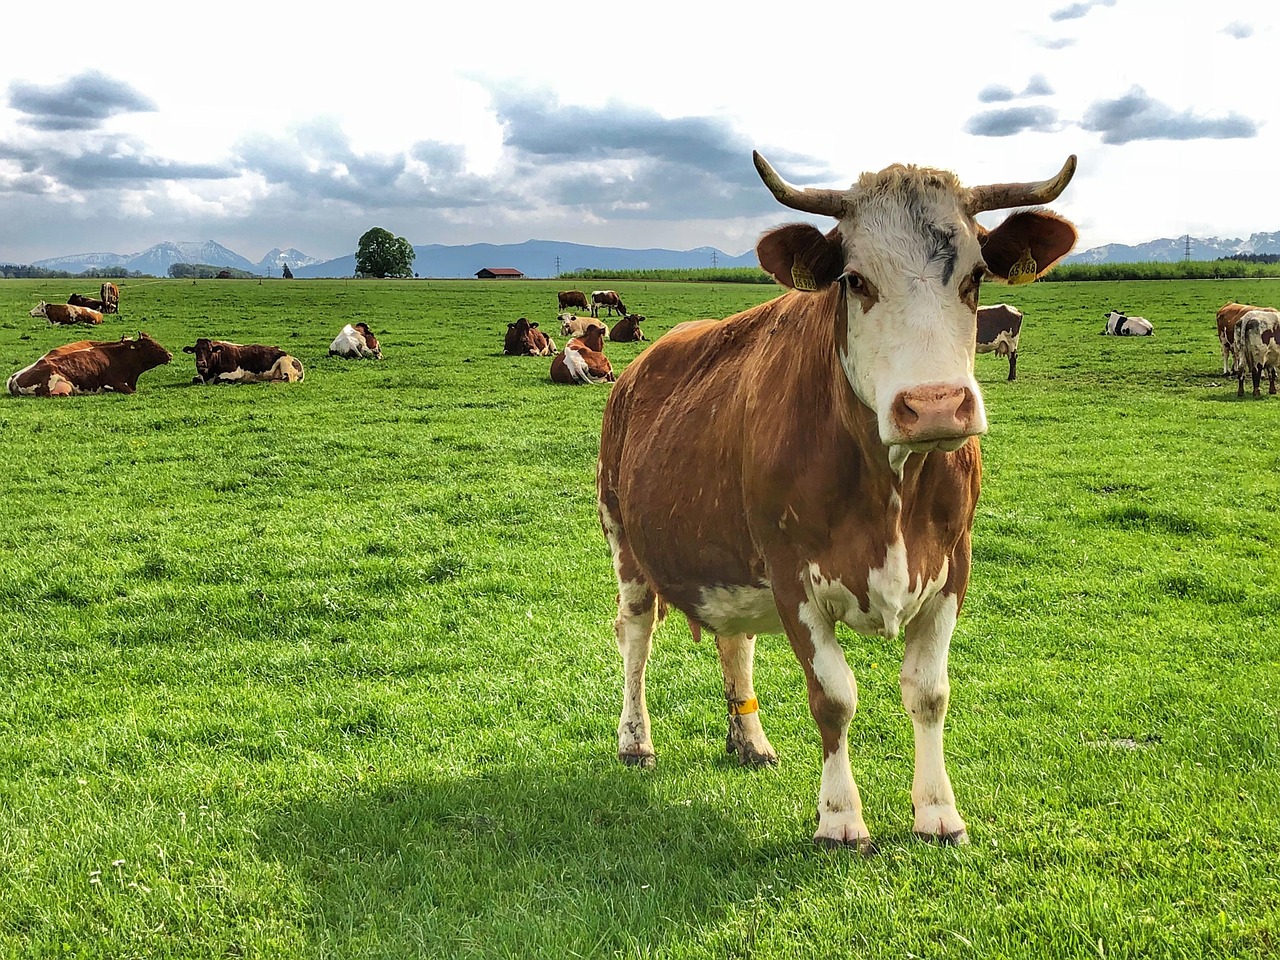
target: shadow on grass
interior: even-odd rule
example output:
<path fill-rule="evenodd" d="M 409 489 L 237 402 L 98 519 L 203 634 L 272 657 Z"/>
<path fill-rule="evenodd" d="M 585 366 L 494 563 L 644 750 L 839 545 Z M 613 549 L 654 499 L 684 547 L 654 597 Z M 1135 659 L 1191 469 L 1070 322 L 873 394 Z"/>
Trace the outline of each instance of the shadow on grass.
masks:
<path fill-rule="evenodd" d="M 751 814 L 697 794 L 690 799 L 665 798 L 653 771 L 512 767 L 452 779 L 373 786 L 342 797 L 298 801 L 258 828 L 260 852 L 283 866 L 305 890 L 309 913 L 307 933 L 318 954 L 352 956 L 607 956 L 656 950 L 660 944 L 723 939 L 719 955 L 736 955 L 738 907 L 749 914 L 773 888 L 809 883 L 829 869 L 829 858 L 818 854 L 802 830 L 785 848 L 753 841 L 743 833 Z"/>

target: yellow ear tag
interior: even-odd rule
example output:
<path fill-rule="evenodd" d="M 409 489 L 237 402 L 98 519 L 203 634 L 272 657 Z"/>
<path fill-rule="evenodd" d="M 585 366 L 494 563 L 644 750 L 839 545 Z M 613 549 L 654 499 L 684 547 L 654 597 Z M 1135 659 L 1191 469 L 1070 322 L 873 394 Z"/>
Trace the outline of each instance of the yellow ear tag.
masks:
<path fill-rule="evenodd" d="M 791 268 L 791 272 L 794 288 L 803 291 L 816 291 L 817 287 L 813 274 L 808 268 L 797 262 L 793 262 Z"/>
<path fill-rule="evenodd" d="M 1012 265 L 1006 281 L 1011 285 L 1016 285 L 1030 283 L 1036 279 L 1037 271 L 1037 265 L 1028 246 L 1019 260 Z"/>

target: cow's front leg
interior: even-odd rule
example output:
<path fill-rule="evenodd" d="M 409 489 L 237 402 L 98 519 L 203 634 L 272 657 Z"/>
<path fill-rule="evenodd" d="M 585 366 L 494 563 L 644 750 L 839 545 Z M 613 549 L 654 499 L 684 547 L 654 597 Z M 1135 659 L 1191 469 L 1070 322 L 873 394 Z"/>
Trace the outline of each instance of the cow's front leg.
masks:
<path fill-rule="evenodd" d="M 759 715 L 759 705 L 753 686 L 753 668 L 755 637 L 751 635 L 717 636 L 716 643 L 721 663 L 728 714 L 727 752 L 736 755 L 740 764 L 754 766 L 771 766 L 777 764 L 777 754 L 764 733 Z"/>
<path fill-rule="evenodd" d="M 861 798 L 851 771 L 848 750 L 848 729 L 856 709 L 857 694 L 856 681 L 836 637 L 834 623 L 812 600 L 802 594 L 798 597 L 776 596 L 778 609 L 791 646 L 805 671 L 810 709 L 820 732 L 824 758 L 818 802 L 818 825 L 813 839 L 818 844 L 851 846 L 866 854 L 874 852 L 869 831 L 863 819 Z"/>
<path fill-rule="evenodd" d="M 905 627 L 905 648 L 900 680 L 902 700 L 914 726 L 915 761 L 912 795 L 915 834 L 946 844 L 968 843 L 965 825 L 956 808 L 952 787 L 945 768 L 943 749 L 943 730 L 949 696 L 947 667 L 949 644 L 958 614 L 958 595 L 940 593 L 927 601 L 919 613 Z"/>

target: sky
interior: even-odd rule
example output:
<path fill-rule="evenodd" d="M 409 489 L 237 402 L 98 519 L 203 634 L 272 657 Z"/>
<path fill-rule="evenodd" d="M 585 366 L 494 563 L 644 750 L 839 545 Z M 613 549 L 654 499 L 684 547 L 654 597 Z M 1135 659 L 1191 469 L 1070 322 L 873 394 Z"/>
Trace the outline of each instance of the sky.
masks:
<path fill-rule="evenodd" d="M 1076 179 L 1052 207 L 1078 225 L 1081 249 L 1184 235 L 1227 238 L 1280 230 L 1277 20 L 1260 0 L 1105 0 L 963 3 L 826 3 L 756 5 L 662 0 L 625 4 L 569 1 L 542 6 L 498 0 L 475 7 L 437 2 L 344 4 L 88 2 L 68 0 L 53 5 L 22 3 L 5 12 L 6 53 L 0 60 L 0 261 L 23 262 L 85 252 L 136 253 L 157 242 L 214 240 L 255 262 L 276 246 L 325 260 L 353 253 L 362 232 L 377 225 L 416 244 L 511 243 L 540 239 L 637 248 L 749 250 L 764 229 L 799 216 L 778 205 L 753 171 L 753 148 L 796 185 L 846 188 L 862 172 L 904 162 L 951 169 L 966 185 L 1050 178 L 1071 153 L 1080 157 Z"/>

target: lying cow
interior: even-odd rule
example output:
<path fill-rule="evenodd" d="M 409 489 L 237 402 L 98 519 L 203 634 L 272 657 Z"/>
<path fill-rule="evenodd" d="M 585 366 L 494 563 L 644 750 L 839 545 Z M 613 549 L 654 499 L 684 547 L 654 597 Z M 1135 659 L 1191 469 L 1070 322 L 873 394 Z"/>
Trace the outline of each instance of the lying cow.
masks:
<path fill-rule="evenodd" d="M 364 322 L 353 324 L 347 324 L 329 346 L 329 355 L 352 359 L 371 358 L 380 360 L 382 357 L 379 342 Z"/>
<path fill-rule="evenodd" d="M 1020 331 L 1023 315 L 1018 309 L 1006 304 L 996 304 L 979 308 L 977 314 L 976 352 L 980 354 L 993 352 L 998 356 L 1007 356 L 1009 360 L 1008 382 L 1016 379 L 1016 363 Z"/>
<path fill-rule="evenodd" d="M 587 329 L 593 325 L 603 328 L 607 337 L 609 333 L 609 326 L 602 321 L 591 317 L 583 317 L 568 313 L 561 313 L 557 318 L 560 322 L 560 330 L 562 335 L 568 337 L 580 337 Z"/>
<path fill-rule="evenodd" d="M 57 396 L 110 392 L 134 394 L 139 376 L 146 371 L 170 362 L 171 354 L 147 334 L 140 332 L 136 339 L 122 337 L 120 341 L 79 341 L 54 349 L 29 366 L 12 375 L 8 381 L 8 390 L 12 395 Z"/>
<path fill-rule="evenodd" d="M 1151 322 L 1141 317 L 1131 317 L 1116 311 L 1111 311 L 1105 318 L 1104 328 L 1100 333 L 1104 335 L 1127 336 L 1149 336 L 1153 334 L 1153 326 Z"/>
<path fill-rule="evenodd" d="M 1261 307 L 1235 302 L 1229 302 L 1218 309 L 1216 316 L 1217 331 L 1222 354 L 1224 376 L 1234 372 L 1234 340 L 1236 327 L 1240 318 L 1250 311 L 1260 310 L 1275 313 L 1275 308 Z"/>
<path fill-rule="evenodd" d="M 505 336 L 503 354 L 514 356 L 549 356 L 555 353 L 556 347 L 551 338 L 538 328 L 538 322 L 530 323 L 527 318 L 521 317 L 514 323 L 509 323 Z"/>
<path fill-rule="evenodd" d="M 1239 318 L 1235 330 L 1234 347 L 1234 365 L 1238 383 L 1238 397 L 1244 397 L 1244 383 L 1246 375 L 1252 376 L 1254 398 L 1260 398 L 1260 382 L 1264 372 L 1269 373 L 1269 395 L 1277 394 L 1276 382 L 1277 368 L 1280 364 L 1280 314 L 1273 310 L 1250 310 Z"/>
<path fill-rule="evenodd" d="M 635 314 L 629 314 L 616 321 L 608 335 L 610 340 L 616 342 L 627 342 L 644 341 L 646 338 L 639 324 L 646 319 L 643 315 Z"/>
<path fill-rule="evenodd" d="M 103 314 L 99 311 L 72 304 L 49 304 L 42 300 L 38 303 L 37 307 L 31 310 L 29 315 L 33 317 L 45 317 L 50 324 L 64 325 L 79 324 L 95 325 L 103 323 Z"/>
<path fill-rule="evenodd" d="M 111 282 L 104 282 L 100 288 L 100 299 L 103 303 L 103 308 L 102 312 L 108 314 L 114 314 L 118 313 L 119 291 L 118 286 Z"/>
<path fill-rule="evenodd" d="M 183 352 L 194 354 L 197 374 L 192 383 L 209 384 L 249 383 L 274 381 L 297 382 L 304 380 L 305 372 L 302 363 L 278 347 L 258 344 L 243 345 L 225 341 L 199 338 L 194 346 L 183 346 Z"/>
<path fill-rule="evenodd" d="M 617 729 L 618 759 L 642 767 L 656 763 L 644 681 L 655 624 L 666 607 L 680 609 L 693 628 L 716 634 L 728 717 L 727 749 L 743 764 L 772 765 L 778 758 L 763 729 L 752 669 L 756 633 L 785 633 L 807 681 L 807 704 L 821 736 L 822 763 L 815 842 L 869 850 L 873 848 L 849 762 L 857 689 L 837 625 L 895 644 L 902 635 L 901 700 L 914 728 L 915 762 L 911 793 L 915 834 L 944 843 L 967 842 L 944 761 L 943 732 L 949 698 L 948 649 L 971 575 L 971 536 L 982 472 L 978 437 L 988 429 L 983 397 L 975 377 L 975 316 L 984 275 L 1008 278 L 1026 250 L 1041 273 L 1070 251 L 1077 234 L 1070 224 L 1044 209 L 1019 210 L 988 231 L 976 219 L 981 212 L 1048 204 L 1065 189 L 1076 169 L 1074 156 L 1048 181 L 966 187 L 949 171 L 897 165 L 861 176 L 848 191 L 788 185 L 758 153 L 755 167 L 777 200 L 790 208 L 839 221 L 827 233 L 808 223 L 792 223 L 764 233 L 756 248 L 762 267 L 792 292 L 719 322 L 694 322 L 653 342 L 621 375 L 606 401 L 596 476 L 599 518 L 611 551 L 618 592 L 614 633 L 622 659 L 623 706 Z"/>
<path fill-rule="evenodd" d="M 589 309 L 589 305 L 585 294 L 580 291 L 574 290 L 562 291 L 558 293 L 558 310 L 563 311 L 573 308 Z"/>
<path fill-rule="evenodd" d="M 69 305 L 84 307 L 102 313 L 106 313 L 104 301 L 74 293 L 69 296 L 67 303 Z"/>
<path fill-rule="evenodd" d="M 610 362 L 603 352 L 604 331 L 602 325 L 596 324 L 587 328 L 581 336 L 573 339 L 554 357 L 550 371 L 550 377 L 553 382 L 563 384 L 591 384 L 611 382 L 615 379 Z"/>
<path fill-rule="evenodd" d="M 616 292 L 611 290 L 592 291 L 590 311 L 593 317 L 597 317 L 599 309 L 603 307 L 608 310 L 609 315 L 613 315 L 616 310 L 618 315 L 623 316 L 627 315 L 627 309 Z"/>

